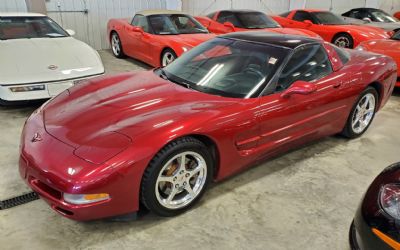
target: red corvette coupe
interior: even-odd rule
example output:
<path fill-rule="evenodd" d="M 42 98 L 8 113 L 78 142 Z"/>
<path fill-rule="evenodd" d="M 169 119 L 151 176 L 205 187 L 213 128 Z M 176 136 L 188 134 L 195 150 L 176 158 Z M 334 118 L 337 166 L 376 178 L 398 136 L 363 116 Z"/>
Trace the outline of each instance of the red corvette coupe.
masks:
<path fill-rule="evenodd" d="M 398 31 L 398 32 L 394 34 L 392 38 L 390 39 L 373 40 L 360 43 L 358 47 L 355 49 L 360 50 L 364 50 L 372 52 L 386 55 L 392 57 L 396 62 L 398 66 L 398 70 L 397 72 L 398 76 L 396 86 L 400 88 L 400 31 Z"/>
<path fill-rule="evenodd" d="M 178 11 L 158 10 L 148 10 L 137 13 L 132 20 L 122 19 L 110 19 L 107 26 L 107 32 L 111 45 L 113 54 L 118 58 L 122 58 L 125 56 L 133 57 L 155 67 L 165 66 L 187 51 L 201 43 L 215 37 L 215 35 L 211 34 L 197 21 L 191 16 Z"/>
<path fill-rule="evenodd" d="M 313 32 L 303 29 L 297 29 L 283 28 L 275 21 L 271 18 L 265 14 L 261 12 L 249 10 L 221 10 L 223 11 L 214 12 L 210 14 L 205 17 L 199 16 L 195 18 L 211 32 L 217 34 L 224 34 L 232 32 L 245 31 L 265 30 L 265 31 L 277 33 L 297 35 L 302 35 L 306 36 L 319 38 L 319 35 Z"/>
<path fill-rule="evenodd" d="M 210 181 L 219 181 L 262 160 L 315 139 L 334 134 L 341 133 L 350 138 L 358 137 L 368 129 L 376 112 L 386 103 L 392 92 L 397 77 L 395 62 L 389 57 L 358 51 L 346 51 L 317 39 L 288 35 L 280 35 L 263 32 L 239 32 L 215 38 L 191 50 L 166 67 L 150 71 L 110 76 L 77 85 L 64 92 L 44 105 L 29 117 L 22 132 L 20 162 L 20 174 L 30 187 L 40 195 L 58 213 L 74 220 L 88 220 L 131 213 L 139 210 L 140 203 L 158 215 L 171 216 L 181 213 L 193 206 L 204 193 Z"/>
<path fill-rule="evenodd" d="M 331 42 L 340 47 L 353 48 L 357 46 L 361 42 L 373 39 L 385 39 L 391 37 L 388 33 L 382 29 L 369 26 L 351 25 L 346 22 L 339 16 L 328 11 L 314 10 L 295 10 L 284 13 L 279 16 L 272 17 L 284 27 L 293 28 L 298 28 L 307 29 L 316 33 L 322 37 L 326 41 Z"/>

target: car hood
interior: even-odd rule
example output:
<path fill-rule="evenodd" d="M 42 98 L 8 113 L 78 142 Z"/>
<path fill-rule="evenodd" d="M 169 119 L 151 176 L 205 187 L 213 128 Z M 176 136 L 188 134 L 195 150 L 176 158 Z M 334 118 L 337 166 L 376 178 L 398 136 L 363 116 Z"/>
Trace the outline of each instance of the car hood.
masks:
<path fill-rule="evenodd" d="M 194 47 L 202 43 L 215 37 L 215 35 L 210 33 L 202 33 L 198 34 L 188 34 L 168 35 L 163 36 L 168 39 L 172 42 L 180 44 L 184 46 Z"/>
<path fill-rule="evenodd" d="M 76 148 L 112 132 L 117 132 L 125 135 L 132 139 L 133 143 L 137 137 L 145 135 L 170 126 L 180 126 L 183 119 L 190 119 L 193 125 L 203 122 L 202 119 L 208 119 L 207 117 L 217 114 L 220 108 L 237 103 L 237 99 L 220 97 L 191 90 L 171 82 L 162 79 L 151 71 L 146 72 L 132 73 L 114 76 L 102 77 L 89 83 L 76 86 L 51 101 L 44 109 L 44 122 L 46 131 L 58 139 Z"/>
<path fill-rule="evenodd" d="M 98 53 L 86 44 L 71 37 L 63 38 L 46 38 L 24 39 L 0 40 L 0 84 L 4 85 L 28 83 L 56 81 L 68 79 L 84 77 L 86 76 L 100 74 L 105 71 Z"/>
<path fill-rule="evenodd" d="M 360 25 L 354 25 L 348 24 L 350 25 L 334 25 L 337 29 L 345 31 L 353 32 L 354 33 L 358 33 L 365 37 L 369 39 L 384 39 L 389 38 L 389 34 L 385 31 L 379 28 L 370 26 Z"/>

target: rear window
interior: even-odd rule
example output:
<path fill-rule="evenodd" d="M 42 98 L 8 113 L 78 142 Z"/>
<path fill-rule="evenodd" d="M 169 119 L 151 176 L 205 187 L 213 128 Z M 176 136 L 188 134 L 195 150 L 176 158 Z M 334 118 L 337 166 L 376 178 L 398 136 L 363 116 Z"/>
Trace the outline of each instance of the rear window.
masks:
<path fill-rule="evenodd" d="M 350 54 L 346 51 L 343 49 L 336 46 L 332 44 L 331 45 L 335 50 L 343 64 L 346 64 L 350 59 Z"/>

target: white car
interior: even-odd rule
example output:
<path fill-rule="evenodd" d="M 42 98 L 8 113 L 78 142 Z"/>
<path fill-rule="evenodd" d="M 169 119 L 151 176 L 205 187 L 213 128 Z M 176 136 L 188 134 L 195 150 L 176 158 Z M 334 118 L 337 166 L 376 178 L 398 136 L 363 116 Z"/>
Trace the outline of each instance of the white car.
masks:
<path fill-rule="evenodd" d="M 33 13 L 0 13 L 0 104 L 6 104 L 16 101 L 20 101 L 51 98 L 82 80 L 104 74 L 104 67 L 98 53 L 88 45 L 72 37 L 75 31 L 62 29 L 57 23 L 45 15 Z"/>
<path fill-rule="evenodd" d="M 382 10 L 373 8 L 356 8 L 342 14 L 343 19 L 349 23 L 353 24 L 366 25 L 381 28 L 387 31 L 392 31 L 397 32 L 400 28 L 400 21 L 395 18 Z"/>

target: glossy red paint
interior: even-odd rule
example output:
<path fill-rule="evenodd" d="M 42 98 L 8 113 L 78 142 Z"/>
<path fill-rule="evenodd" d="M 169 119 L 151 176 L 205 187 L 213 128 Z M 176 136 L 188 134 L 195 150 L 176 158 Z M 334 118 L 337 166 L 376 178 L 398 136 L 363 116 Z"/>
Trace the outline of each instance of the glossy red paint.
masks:
<path fill-rule="evenodd" d="M 389 57 L 351 50 L 351 60 L 344 65 L 334 64 L 336 71 L 312 84 L 299 82 L 283 92 L 249 99 L 228 98 L 204 93 L 182 87 L 159 77 L 152 71 L 129 73 L 98 78 L 72 87 L 33 113 L 28 119 L 22 133 L 21 143 L 20 172 L 22 179 L 61 215 L 76 220 L 89 220 L 130 213 L 139 210 L 139 195 L 142 176 L 150 161 L 160 149 L 173 140 L 186 136 L 205 137 L 216 144 L 216 161 L 215 181 L 219 181 L 267 158 L 316 139 L 342 131 L 352 107 L 361 92 L 372 83 L 380 84 L 380 100 L 378 109 L 385 104 L 392 93 L 396 76 L 394 62 Z M 81 194 L 108 193 L 111 199 L 89 205 L 71 205 L 63 200 L 62 193 Z M 339 60 L 334 49 L 326 42 L 325 47 L 332 62 Z M 37 135 L 41 137 L 41 141 L 31 141 Z"/>
<path fill-rule="evenodd" d="M 395 18 L 400 19 L 400 11 L 399 11 L 395 13 L 394 12 L 394 17 L 397 17 Z"/>
<path fill-rule="evenodd" d="M 195 17 L 197 21 L 198 21 L 211 32 L 215 34 L 224 34 L 234 32 L 248 31 L 263 30 L 267 32 L 270 32 L 282 34 L 299 35 L 317 38 L 320 38 L 320 36 L 313 32 L 306 29 L 280 28 L 253 29 L 248 29 L 236 27 L 232 24 L 226 24 L 228 23 L 222 24 L 217 21 L 220 12 L 217 12 L 212 19 L 208 17 L 200 16 Z"/>
<path fill-rule="evenodd" d="M 387 32 L 382 29 L 369 26 L 355 25 L 324 25 L 301 22 L 292 19 L 297 11 L 315 12 L 320 10 L 311 9 L 313 10 L 304 9 L 306 10 L 295 10 L 291 11 L 287 17 L 276 16 L 272 16 L 279 24 L 286 28 L 294 28 L 305 29 L 314 32 L 323 38 L 326 42 L 332 42 L 337 34 L 344 33 L 349 34 L 353 38 L 354 42 L 354 47 L 358 46 L 359 42 L 367 41 L 373 39 L 383 39 L 391 37 Z"/>
<path fill-rule="evenodd" d="M 119 35 L 124 53 L 128 56 L 137 59 L 155 67 L 161 67 L 161 58 L 162 52 L 166 49 L 172 49 L 178 57 L 188 50 L 216 36 L 213 34 L 206 34 L 202 33 L 196 34 L 159 35 L 146 32 L 139 28 L 131 25 L 131 20 L 127 19 L 111 19 L 108 23 L 107 28 L 108 40 L 111 40 L 111 33 L 115 32 Z"/>
<path fill-rule="evenodd" d="M 397 87 L 400 87 L 400 40 L 384 40 L 380 39 L 382 40 L 373 40 L 360 43 L 359 48 L 372 52 L 386 55 L 392 57 L 396 62 L 398 66 L 397 74 L 398 76 L 398 80 L 396 84 Z"/>

